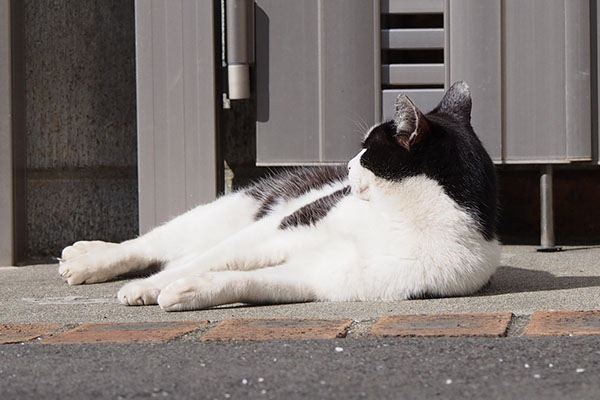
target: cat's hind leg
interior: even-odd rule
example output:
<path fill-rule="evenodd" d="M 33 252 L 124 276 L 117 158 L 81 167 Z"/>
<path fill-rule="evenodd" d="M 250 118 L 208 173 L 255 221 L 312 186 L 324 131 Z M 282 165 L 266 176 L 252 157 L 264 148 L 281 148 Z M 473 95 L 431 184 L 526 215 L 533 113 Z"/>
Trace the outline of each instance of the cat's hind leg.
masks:
<path fill-rule="evenodd" d="M 78 242 L 64 249 L 59 262 L 59 274 L 71 285 L 76 284 L 102 282 L 130 273 L 137 273 L 145 270 L 153 264 L 164 265 L 186 254 L 194 254 L 208 249 L 252 223 L 259 206 L 257 200 L 241 192 L 220 198 L 209 204 L 197 207 L 140 237 L 117 244 L 98 241 Z"/>
<path fill-rule="evenodd" d="M 362 280 L 360 276 L 360 261 L 352 241 L 329 241 L 327 248 L 304 242 L 296 251 L 292 250 L 286 260 L 278 265 L 246 270 L 213 271 L 182 276 L 161 290 L 157 300 L 162 309 L 172 311 L 202 309 L 225 304 L 237 303 L 260 304 L 271 304 L 334 300 L 358 300 Z M 318 241 L 321 241 L 319 235 L 309 235 Z"/>

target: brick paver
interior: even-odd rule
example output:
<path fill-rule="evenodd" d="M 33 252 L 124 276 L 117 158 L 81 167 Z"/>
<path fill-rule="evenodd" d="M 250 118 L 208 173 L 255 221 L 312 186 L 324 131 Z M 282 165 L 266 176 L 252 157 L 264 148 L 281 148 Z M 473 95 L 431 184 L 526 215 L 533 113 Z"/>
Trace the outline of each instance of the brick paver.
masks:
<path fill-rule="evenodd" d="M 196 321 L 192 322 L 153 322 L 131 323 L 94 323 L 84 324 L 76 328 L 41 341 L 43 343 L 139 343 L 162 342 L 169 341 L 188 333 L 208 324 L 206 321 Z"/>
<path fill-rule="evenodd" d="M 57 324 L 37 324 L 33 325 L 23 324 L 0 324 L 0 344 L 18 343 L 32 340 L 42 336 L 46 336 L 55 332 L 62 327 Z"/>
<path fill-rule="evenodd" d="M 535 312 L 533 315 L 529 324 L 525 329 L 523 334 L 526 336 L 550 336 L 573 335 L 600 335 L 600 311 L 565 311 Z"/>
<path fill-rule="evenodd" d="M 497 314 L 485 313 L 479 313 L 477 314 L 451 314 L 429 315 L 402 315 L 386 316 L 379 319 L 373 326 L 369 335 L 378 337 L 401 336 L 472 336 L 499 337 L 505 335 L 509 324 L 512 317 L 512 313 L 501 313 Z"/>
<path fill-rule="evenodd" d="M 352 320 L 335 320 L 281 319 L 229 319 L 222 322 L 214 328 L 207 332 L 201 339 L 205 341 L 247 341 L 280 340 L 319 339 L 333 339 L 345 336 L 348 329 L 352 323 Z"/>
<path fill-rule="evenodd" d="M 35 340 L 40 343 L 119 343 L 164 342 L 169 341 L 208 325 L 208 321 L 188 321 L 182 322 L 91 323 L 84 324 L 64 332 L 65 327 L 58 324 L 0 324 L 0 344 L 20 343 Z M 458 314 L 396 315 L 382 317 L 370 328 L 369 337 L 418 336 L 474 336 L 497 337 L 505 336 L 512 317 L 511 313 L 464 313 Z M 275 340 L 330 339 L 345 337 L 353 321 L 349 319 L 339 320 L 304 319 L 241 319 L 232 318 L 223 321 L 200 337 L 204 341 L 254 341 Z M 596 335 L 600 335 L 600 310 L 594 311 L 551 311 L 534 313 L 530 322 L 523 332 L 523 336 Z"/>

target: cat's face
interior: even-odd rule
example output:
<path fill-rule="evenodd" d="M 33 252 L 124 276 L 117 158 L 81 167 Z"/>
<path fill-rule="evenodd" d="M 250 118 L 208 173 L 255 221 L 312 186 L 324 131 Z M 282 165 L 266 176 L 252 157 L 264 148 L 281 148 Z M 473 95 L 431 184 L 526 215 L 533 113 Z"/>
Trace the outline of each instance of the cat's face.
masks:
<path fill-rule="evenodd" d="M 363 149 L 348 163 L 350 184 L 353 193 L 363 199 L 370 200 L 374 187 L 380 187 L 388 182 L 399 181 L 406 173 L 405 166 L 410 163 L 422 142 L 426 139 L 430 131 L 429 124 L 421 113 L 407 96 L 399 95 L 396 104 L 396 110 L 394 120 L 386 121 L 371 128 L 363 140 Z"/>
<path fill-rule="evenodd" d="M 348 163 L 350 184 L 352 189 L 352 193 L 366 200 L 370 199 L 375 188 L 387 188 L 392 183 L 401 181 L 405 177 L 419 174 L 423 164 L 431 162 L 432 147 L 436 146 L 436 141 L 441 137 L 436 131 L 437 125 L 431 123 L 406 95 L 400 94 L 396 100 L 394 119 L 379 124 L 370 129 L 363 140 L 363 149 Z M 470 120 L 471 99 L 467 85 L 463 82 L 458 82 L 450 88 L 438 106 L 428 115 L 434 118 L 439 115 L 451 121 Z"/>

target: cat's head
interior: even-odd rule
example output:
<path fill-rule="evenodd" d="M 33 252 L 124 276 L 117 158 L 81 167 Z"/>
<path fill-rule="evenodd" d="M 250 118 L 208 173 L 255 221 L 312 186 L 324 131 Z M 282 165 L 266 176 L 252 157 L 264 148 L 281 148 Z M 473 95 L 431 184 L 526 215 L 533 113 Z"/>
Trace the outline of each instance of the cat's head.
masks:
<path fill-rule="evenodd" d="M 461 143 L 461 137 L 473 131 L 470 125 L 471 101 L 470 90 L 465 82 L 456 82 L 446 93 L 436 108 L 425 116 L 405 94 L 398 95 L 395 105 L 394 120 L 385 121 L 371 128 L 363 140 L 363 149 L 348 163 L 350 180 L 353 192 L 366 198 L 369 189 L 379 180 L 397 182 L 408 176 L 424 173 L 438 162 L 438 167 L 443 168 L 445 163 L 449 162 L 448 157 L 440 157 L 444 149 L 448 151 Z M 435 160 L 436 156 L 442 159 Z"/>
<path fill-rule="evenodd" d="M 495 229 L 496 209 L 496 181 L 493 163 L 470 124 L 472 103 L 469 88 L 465 82 L 456 82 L 445 94 L 438 106 L 428 113 L 424 115 L 406 95 L 400 94 L 396 101 L 393 120 L 383 122 L 371 128 L 364 138 L 362 150 L 349 163 L 349 177 L 352 193 L 366 200 L 372 198 L 375 193 L 389 192 L 407 177 L 424 176 L 437 182 L 458 205 L 472 214 L 482 227 L 482 231 L 486 237 L 492 237 Z"/>

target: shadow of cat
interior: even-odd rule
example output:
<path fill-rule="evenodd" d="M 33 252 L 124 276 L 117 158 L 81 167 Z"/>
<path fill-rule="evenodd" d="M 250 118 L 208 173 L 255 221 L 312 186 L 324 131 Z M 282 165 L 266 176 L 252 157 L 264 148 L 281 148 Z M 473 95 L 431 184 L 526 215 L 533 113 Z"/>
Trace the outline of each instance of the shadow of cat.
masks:
<path fill-rule="evenodd" d="M 508 266 L 501 266 L 496 272 L 486 286 L 474 295 L 482 296 L 515 293 L 570 289 L 593 287 L 600 287 L 600 276 L 557 276 L 545 271 L 534 270 Z"/>

